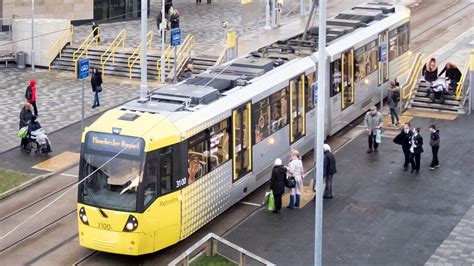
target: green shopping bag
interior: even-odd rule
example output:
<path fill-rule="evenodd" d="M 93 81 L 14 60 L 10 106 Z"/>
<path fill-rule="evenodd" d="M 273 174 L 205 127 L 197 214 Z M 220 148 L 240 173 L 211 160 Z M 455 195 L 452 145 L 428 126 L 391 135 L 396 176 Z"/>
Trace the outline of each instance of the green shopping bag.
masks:
<path fill-rule="evenodd" d="M 275 210 L 275 200 L 274 196 L 272 192 L 271 191 L 268 197 L 268 204 L 267 209 L 268 211 L 272 211 Z"/>
<path fill-rule="evenodd" d="M 24 127 L 22 127 L 18 132 L 18 136 L 21 140 L 22 139 L 26 137 L 28 131 L 28 127 L 26 126 Z"/>

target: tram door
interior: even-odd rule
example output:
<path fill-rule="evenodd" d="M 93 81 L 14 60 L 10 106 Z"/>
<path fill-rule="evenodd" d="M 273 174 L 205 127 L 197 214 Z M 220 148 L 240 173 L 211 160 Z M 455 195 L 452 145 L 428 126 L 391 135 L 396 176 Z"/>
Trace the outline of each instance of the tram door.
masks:
<path fill-rule="evenodd" d="M 233 137 L 233 180 L 235 181 L 251 171 L 252 169 L 252 163 L 251 136 L 251 102 L 241 106 L 234 110 L 232 114 L 233 124 L 232 139 Z"/>
<path fill-rule="evenodd" d="M 341 110 L 343 110 L 350 106 L 354 103 L 354 51 L 355 50 L 351 49 L 341 54 L 342 64 L 342 85 L 341 106 Z"/>
<path fill-rule="evenodd" d="M 298 140 L 305 135 L 305 75 L 303 74 L 296 78 L 290 80 L 290 113 L 291 111 L 290 120 L 290 143 L 293 143 Z"/>
<path fill-rule="evenodd" d="M 378 78 L 378 84 L 379 86 L 383 84 L 389 80 L 389 74 L 388 76 L 389 66 L 388 58 L 389 60 L 388 53 L 389 49 L 388 44 L 388 31 L 383 31 L 385 32 L 380 33 L 378 37 L 378 40 L 379 46 L 383 43 L 387 45 L 387 57 L 385 62 L 380 62 L 380 60 L 379 59 Z"/>

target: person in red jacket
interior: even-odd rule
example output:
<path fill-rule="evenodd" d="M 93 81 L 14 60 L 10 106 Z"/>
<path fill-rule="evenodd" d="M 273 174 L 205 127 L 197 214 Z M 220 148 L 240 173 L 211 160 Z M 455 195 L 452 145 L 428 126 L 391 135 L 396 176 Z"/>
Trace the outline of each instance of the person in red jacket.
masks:
<path fill-rule="evenodd" d="M 38 116 L 38 112 L 36 102 L 36 81 L 34 80 L 30 80 L 30 84 L 27 89 L 27 94 L 26 92 L 25 97 L 28 103 L 30 103 L 33 107 L 35 116 Z"/>

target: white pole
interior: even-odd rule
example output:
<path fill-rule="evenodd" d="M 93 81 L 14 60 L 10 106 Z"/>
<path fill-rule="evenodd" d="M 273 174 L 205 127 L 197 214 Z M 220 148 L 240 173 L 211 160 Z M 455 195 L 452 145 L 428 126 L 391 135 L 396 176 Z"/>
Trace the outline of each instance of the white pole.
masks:
<path fill-rule="evenodd" d="M 165 28 L 166 26 L 164 22 L 165 22 L 165 0 L 162 0 L 162 11 L 161 9 L 162 15 L 162 21 L 163 25 L 161 31 L 161 39 L 162 37 L 161 43 L 161 47 L 160 66 L 160 73 L 161 79 L 160 77 L 160 82 L 163 83 L 165 82 L 165 57 L 165 33 L 166 35 Z"/>
<path fill-rule="evenodd" d="M 326 82 L 326 71 L 327 63 L 325 46 L 326 48 L 326 8 L 327 0 L 319 0 L 319 17 L 318 68 L 318 96 L 316 130 L 317 135 L 315 141 L 315 148 L 316 174 L 316 195 L 315 218 L 315 244 L 314 265 L 322 266 L 322 245 L 323 199 L 323 147 L 325 135 L 325 103 L 327 87 Z"/>
<path fill-rule="evenodd" d="M 265 18 L 265 25 L 264 29 L 267 30 L 271 29 L 270 16 L 270 1 L 272 0 L 266 0 Z"/>
<path fill-rule="evenodd" d="M 148 50 L 147 43 L 147 11 L 148 9 L 147 4 L 147 0 L 141 0 L 141 43 L 142 47 L 140 64 L 141 68 L 141 74 L 140 95 L 140 99 L 145 99 L 148 93 L 147 84 L 147 48 Z"/>
<path fill-rule="evenodd" d="M 84 77 L 82 80 L 82 87 L 81 96 L 82 100 L 81 109 L 81 133 L 84 129 L 84 125 L 85 109 L 84 104 L 85 106 L 85 90 Z M 95 101 L 94 102 L 95 104 Z"/>
<path fill-rule="evenodd" d="M 34 72 L 35 69 L 34 58 L 34 22 L 34 0 L 32 0 L 31 3 L 32 7 L 31 8 L 31 68 Z"/>

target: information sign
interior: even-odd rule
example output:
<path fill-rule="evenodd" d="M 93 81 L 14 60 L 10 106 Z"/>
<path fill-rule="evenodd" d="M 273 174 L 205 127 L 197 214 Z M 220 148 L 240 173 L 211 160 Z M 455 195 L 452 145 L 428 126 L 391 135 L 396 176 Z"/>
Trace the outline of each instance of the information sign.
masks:
<path fill-rule="evenodd" d="M 78 72 L 77 73 L 77 78 L 81 80 L 86 78 L 89 77 L 90 67 L 89 59 L 87 58 L 82 58 L 78 60 L 77 65 Z"/>
<path fill-rule="evenodd" d="M 175 29 L 171 29 L 171 46 L 179 46 L 181 43 L 181 32 L 180 28 L 173 28 Z"/>
<path fill-rule="evenodd" d="M 318 84 L 316 81 L 313 85 L 313 103 L 316 105 L 318 102 Z"/>
<path fill-rule="evenodd" d="M 380 43 L 379 48 L 379 61 L 385 63 L 387 60 L 387 51 L 388 53 L 387 48 L 388 48 L 386 43 Z"/>

